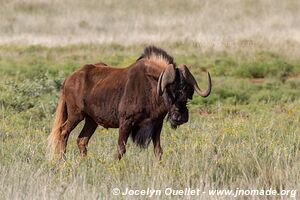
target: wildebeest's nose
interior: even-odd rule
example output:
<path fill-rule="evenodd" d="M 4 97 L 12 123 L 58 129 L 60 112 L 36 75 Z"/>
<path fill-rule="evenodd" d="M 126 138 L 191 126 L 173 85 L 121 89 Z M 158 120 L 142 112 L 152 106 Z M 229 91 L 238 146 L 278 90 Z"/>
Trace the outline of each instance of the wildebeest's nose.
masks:
<path fill-rule="evenodd" d="M 182 116 L 178 113 L 174 113 L 173 116 L 173 117 L 176 121 L 180 121 L 181 117 Z"/>

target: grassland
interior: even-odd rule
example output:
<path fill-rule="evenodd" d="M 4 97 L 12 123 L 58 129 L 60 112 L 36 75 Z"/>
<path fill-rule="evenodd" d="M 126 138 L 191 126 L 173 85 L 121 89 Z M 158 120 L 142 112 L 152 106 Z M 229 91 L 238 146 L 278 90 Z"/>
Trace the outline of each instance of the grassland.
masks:
<path fill-rule="evenodd" d="M 154 188 L 163 189 L 167 187 L 178 188 L 191 187 L 206 191 L 213 188 L 278 189 L 300 189 L 300 137 L 299 133 L 300 123 L 300 81 L 299 77 L 300 67 L 300 60 L 271 52 L 261 51 L 244 54 L 222 52 L 192 53 L 201 51 L 201 47 L 193 44 L 173 43 L 164 46 L 176 59 L 177 63 L 187 63 L 203 87 L 206 83 L 204 71 L 209 70 L 213 78 L 213 93 L 207 100 L 196 96 L 189 104 L 191 114 L 190 121 L 175 131 L 166 123 L 162 133 L 162 144 L 164 151 L 162 164 L 155 162 L 151 144 L 147 150 L 142 151 L 130 141 L 124 159 L 119 162 L 115 159 L 116 154 L 117 130 L 98 128 L 89 145 L 88 157 L 82 160 L 79 156 L 75 141 L 82 124 L 71 135 L 67 152 L 68 161 L 63 165 L 46 160 L 46 141 L 53 119 L 58 96 L 58 92 L 64 78 L 82 64 L 103 61 L 116 66 L 126 66 L 134 61 L 143 49 L 143 45 L 120 46 L 115 44 L 107 45 L 77 45 L 58 47 L 2 45 L 0 49 L 0 174 L 0 199 L 120 199 L 120 196 L 112 196 L 111 189 L 117 187 L 124 191 L 126 187 L 138 189 Z M 216 197 L 202 196 L 202 199 L 216 199 Z M 218 199 L 229 199 L 229 197 L 223 196 Z M 182 199 L 175 196 L 171 199 Z"/>
<path fill-rule="evenodd" d="M 300 1 L 292 0 L 193 0 L 185 2 L 179 0 L 165 1 L 95 1 L 66 0 L 62 1 L 30 0 L 25 1 L 19 0 L 6 1 L 0 0 L 0 179 L 0 199 L 142 199 L 139 197 L 112 196 L 112 189 L 117 187 L 124 191 L 126 187 L 134 189 L 197 188 L 206 192 L 210 189 L 275 189 L 279 191 L 284 189 L 297 190 L 299 199 L 300 185 L 300 16 Z M 79 156 L 75 140 L 83 125 L 81 123 L 72 134 L 68 145 L 67 162 L 63 164 L 47 161 L 46 140 L 52 124 L 60 87 L 65 77 L 83 64 L 102 61 L 115 66 L 124 67 L 134 62 L 145 46 L 153 43 L 163 48 L 173 56 L 178 64 L 183 63 L 188 64 L 202 87 L 206 85 L 205 71 L 210 71 L 213 79 L 213 90 L 211 95 L 205 99 L 195 96 L 189 104 L 190 114 L 190 121 L 175 131 L 171 129 L 168 123 L 164 125 L 162 133 L 163 160 L 159 165 L 154 158 L 151 144 L 147 150 L 141 150 L 130 141 L 124 158 L 119 162 L 115 160 L 118 131 L 111 129 L 107 130 L 99 127 L 91 140 L 88 150 L 88 157 L 82 160 Z M 204 195 L 199 197 L 163 196 L 151 199 L 232 199 L 227 196 L 212 196 Z M 279 199 L 281 196 L 271 197 L 261 196 L 252 199 Z M 242 196 L 235 199 L 251 199 L 253 198 Z M 286 195 L 280 199 L 289 199 Z"/>

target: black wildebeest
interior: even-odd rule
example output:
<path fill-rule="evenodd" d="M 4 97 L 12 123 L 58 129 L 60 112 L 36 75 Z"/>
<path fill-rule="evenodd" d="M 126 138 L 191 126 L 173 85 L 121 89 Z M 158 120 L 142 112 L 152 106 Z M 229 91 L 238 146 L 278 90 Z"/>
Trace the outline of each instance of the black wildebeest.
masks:
<path fill-rule="evenodd" d="M 86 148 L 90 139 L 98 125 L 108 128 L 119 128 L 118 149 L 118 157 L 120 160 L 126 150 L 125 146 L 129 136 L 131 135 L 134 142 L 141 147 L 146 147 L 152 139 L 155 156 L 161 159 L 162 151 L 160 143 L 160 135 L 164 119 L 166 115 L 173 129 L 188 121 L 189 115 L 188 110 L 186 105 L 189 98 L 191 100 L 195 90 L 201 97 L 206 97 L 210 94 L 211 88 L 211 79 L 208 72 L 208 86 L 207 90 L 203 91 L 199 88 L 195 79 L 189 70 L 184 64 L 177 67 L 172 57 L 163 50 L 153 46 L 145 48 L 143 54 L 138 58 L 136 62 L 126 68 L 116 68 L 110 67 L 103 63 L 85 65 L 66 78 L 62 87 L 60 97 L 56 111 L 56 115 L 52 131 L 49 137 L 49 143 L 52 153 L 60 153 L 61 158 L 65 159 L 66 147 L 69 135 L 79 122 L 85 119 L 84 127 L 78 137 L 77 142 L 81 156 L 85 156 L 88 153 Z"/>

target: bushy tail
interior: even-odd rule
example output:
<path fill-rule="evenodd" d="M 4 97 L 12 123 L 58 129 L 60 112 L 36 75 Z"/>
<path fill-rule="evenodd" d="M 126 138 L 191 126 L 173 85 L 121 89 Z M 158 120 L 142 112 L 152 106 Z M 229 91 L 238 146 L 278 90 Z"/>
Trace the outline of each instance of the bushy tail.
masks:
<path fill-rule="evenodd" d="M 62 91 L 56 110 L 55 119 L 53 125 L 52 130 L 49 136 L 48 137 L 48 147 L 50 159 L 53 159 L 54 155 L 60 152 L 60 147 L 59 143 L 61 132 L 61 128 L 63 124 L 67 119 L 67 109 L 64 96 Z"/>

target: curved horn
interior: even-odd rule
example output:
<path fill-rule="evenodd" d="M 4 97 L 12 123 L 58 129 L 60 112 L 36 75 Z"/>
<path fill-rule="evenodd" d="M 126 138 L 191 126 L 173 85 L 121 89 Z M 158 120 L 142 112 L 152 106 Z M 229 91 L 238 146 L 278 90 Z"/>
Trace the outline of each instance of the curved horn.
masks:
<path fill-rule="evenodd" d="M 208 78 L 208 88 L 204 91 L 201 90 L 198 85 L 194 77 L 189 70 L 185 65 L 181 65 L 180 64 L 179 69 L 182 73 L 187 82 L 193 86 L 195 91 L 201 96 L 204 97 L 210 96 L 209 95 L 211 91 L 212 86 L 211 79 L 209 72 L 207 72 Z"/>
<path fill-rule="evenodd" d="M 167 85 L 173 82 L 174 82 L 176 76 L 176 72 L 174 67 L 171 63 L 160 75 L 158 81 L 157 89 L 157 93 L 160 95 L 162 94 Z"/>
<path fill-rule="evenodd" d="M 161 72 L 161 73 L 158 80 L 157 89 L 157 94 L 160 96 L 162 93 L 161 86 L 161 82 L 164 72 L 165 71 Z"/>

